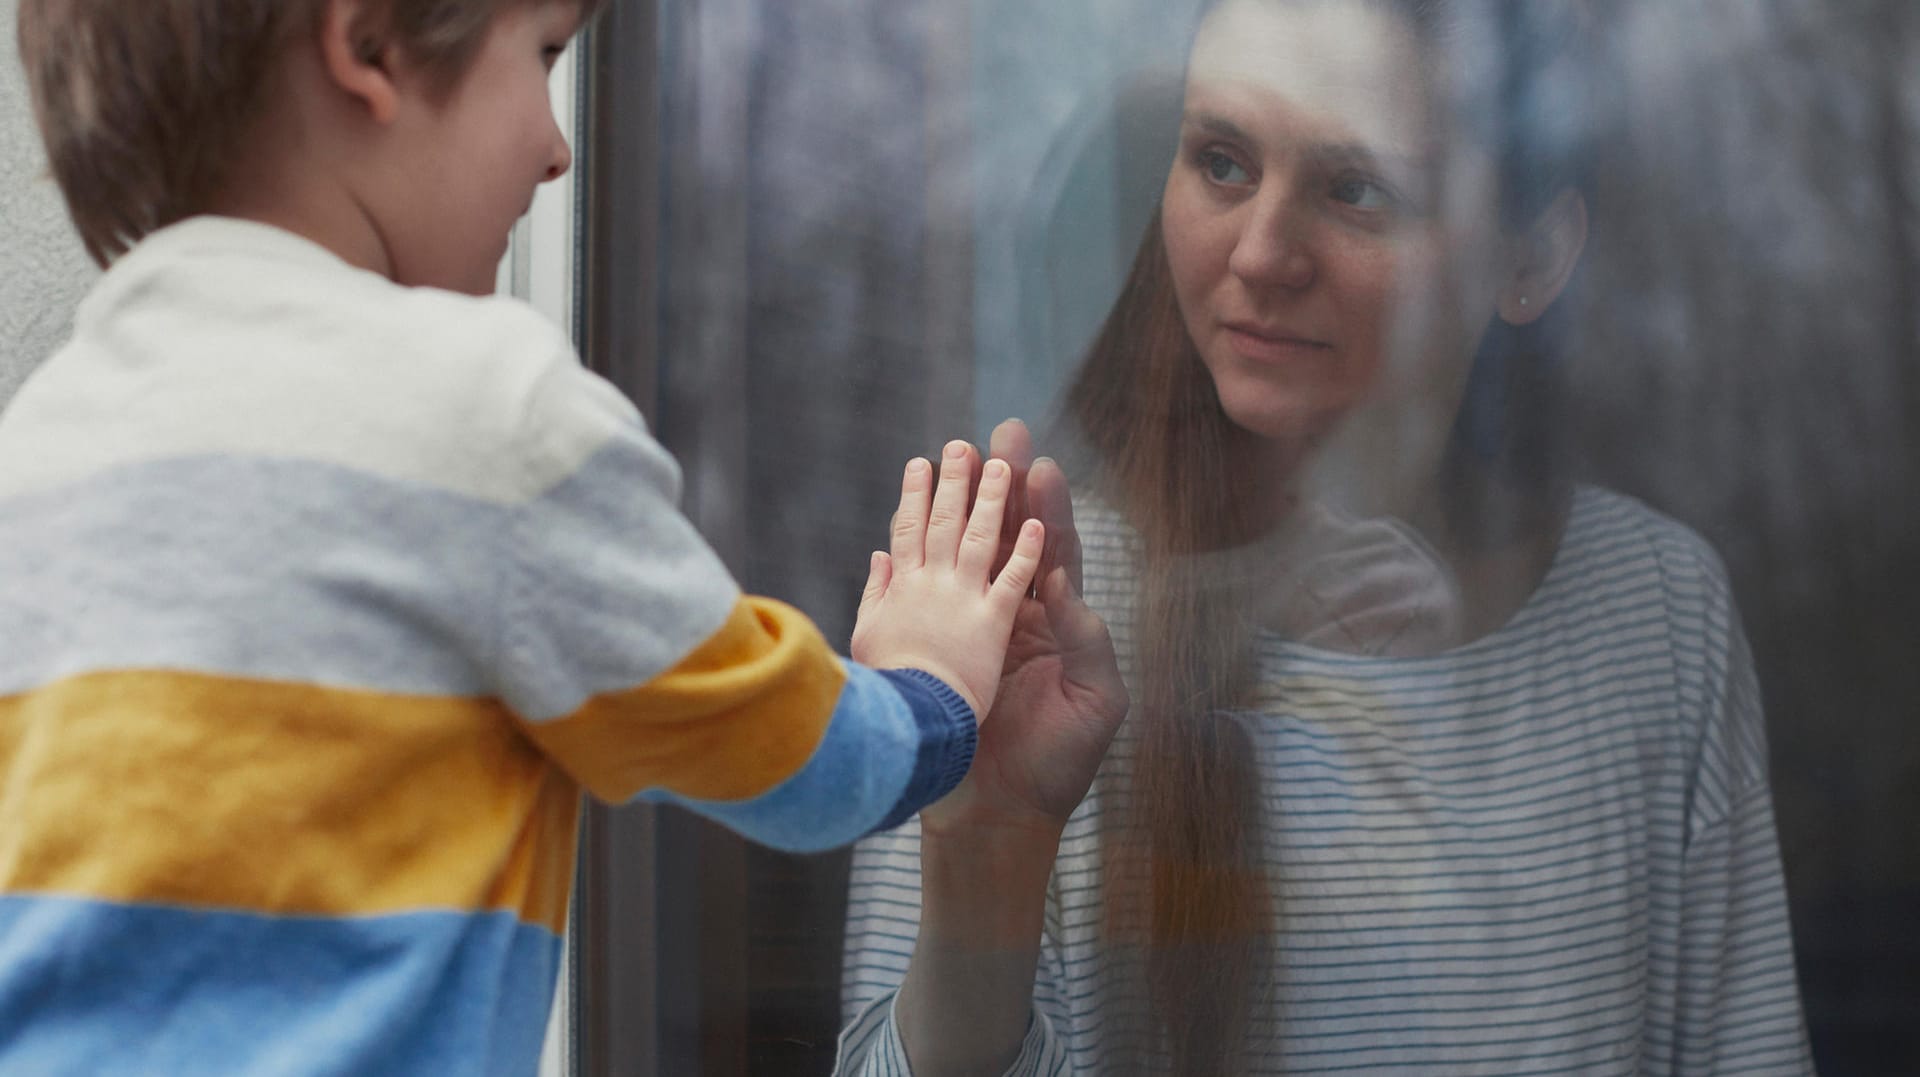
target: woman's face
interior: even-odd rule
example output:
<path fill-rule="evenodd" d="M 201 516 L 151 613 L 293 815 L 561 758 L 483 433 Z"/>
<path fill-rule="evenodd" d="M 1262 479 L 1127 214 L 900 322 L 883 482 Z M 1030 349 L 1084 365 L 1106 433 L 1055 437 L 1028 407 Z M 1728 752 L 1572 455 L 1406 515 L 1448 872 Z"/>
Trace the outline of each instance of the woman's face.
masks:
<path fill-rule="evenodd" d="M 1298 447 L 1319 443 L 1345 421 L 1370 413 L 1389 440 L 1404 439 L 1409 422 L 1429 431 L 1449 428 L 1476 348 L 1494 308 L 1500 245 L 1491 158 L 1449 142 L 1419 41 L 1405 21 L 1383 6 L 1339 0 L 1226 0 L 1204 22 L 1190 58 L 1180 149 L 1165 188 L 1161 222 L 1181 314 L 1232 421 L 1254 433 Z"/>

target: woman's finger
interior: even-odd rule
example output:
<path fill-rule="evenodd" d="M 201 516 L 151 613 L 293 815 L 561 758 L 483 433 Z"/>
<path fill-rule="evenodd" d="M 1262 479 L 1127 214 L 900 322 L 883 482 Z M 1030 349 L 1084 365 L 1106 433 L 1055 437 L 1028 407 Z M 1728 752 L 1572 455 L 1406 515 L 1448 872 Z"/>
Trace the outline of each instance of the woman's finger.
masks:
<path fill-rule="evenodd" d="M 1042 521 L 1047 531 L 1047 546 L 1043 556 L 1043 574 L 1057 567 L 1065 570 L 1073 590 L 1077 593 L 1082 586 L 1082 560 L 1081 545 L 1074 519 L 1070 492 L 1065 473 L 1054 459 L 1043 457 L 1035 461 L 1026 481 L 1027 507 L 1032 516 Z"/>
<path fill-rule="evenodd" d="M 1025 423 L 1016 418 L 1009 418 L 994 428 L 989 441 L 989 457 L 1007 462 L 1012 469 L 1012 481 L 1007 510 L 1003 516 L 999 551 L 994 568 L 997 573 L 1011 552 L 1023 522 L 1030 516 L 1026 488 L 1027 474 L 1033 462 L 1032 436 Z"/>
<path fill-rule="evenodd" d="M 1129 699 L 1124 680 L 1119 671 L 1108 627 L 1083 601 L 1063 568 L 1055 567 L 1045 577 L 1038 591 L 1053 636 L 1058 645 L 1065 678 L 1089 690 L 1102 702 L 1101 712 L 1110 722 L 1117 723 L 1128 707 Z"/>

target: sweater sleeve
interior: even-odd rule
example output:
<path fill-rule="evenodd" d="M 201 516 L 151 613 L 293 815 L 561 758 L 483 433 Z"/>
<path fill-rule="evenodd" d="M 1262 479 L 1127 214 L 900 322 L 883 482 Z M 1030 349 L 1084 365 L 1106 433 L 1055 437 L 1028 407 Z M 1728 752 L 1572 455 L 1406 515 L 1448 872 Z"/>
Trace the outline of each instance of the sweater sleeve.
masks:
<path fill-rule="evenodd" d="M 855 847 L 850 874 L 842 985 L 843 1028 L 838 1043 L 835 1073 L 847 1077 L 907 1077 L 913 1072 L 894 1018 L 894 1004 L 916 942 L 921 903 L 918 820 L 869 838 Z M 1068 1027 L 1064 1007 L 1043 1004 L 1064 998 L 1056 983 L 1057 953 L 1050 934 L 1043 937 L 1035 988 L 1036 1001 L 1019 1054 L 1005 1072 L 1006 1077 L 1061 1077 L 1074 1071 L 1063 1029 Z"/>
<path fill-rule="evenodd" d="M 624 397 L 568 357 L 554 363 L 531 390 L 521 428 L 524 501 L 512 507 L 504 532 L 495 688 L 533 742 L 596 797 L 611 802 L 643 800 L 678 803 L 768 845 L 802 851 L 835 847 L 910 815 L 956 786 L 972 761 L 976 721 L 967 704 L 942 681 L 920 672 L 870 670 L 838 658 L 810 620 L 790 606 L 741 594 L 729 572 L 677 507 L 680 471 Z"/>

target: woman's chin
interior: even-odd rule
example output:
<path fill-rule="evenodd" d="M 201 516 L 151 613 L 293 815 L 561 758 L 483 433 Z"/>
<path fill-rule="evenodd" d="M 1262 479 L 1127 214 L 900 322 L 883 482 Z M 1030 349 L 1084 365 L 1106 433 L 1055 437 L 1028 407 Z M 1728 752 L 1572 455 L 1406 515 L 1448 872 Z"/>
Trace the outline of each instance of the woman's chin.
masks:
<path fill-rule="evenodd" d="M 1223 402 L 1223 407 L 1231 423 L 1260 440 L 1291 447 L 1310 445 L 1320 440 L 1337 425 L 1342 410 L 1330 406 L 1296 398 Z"/>

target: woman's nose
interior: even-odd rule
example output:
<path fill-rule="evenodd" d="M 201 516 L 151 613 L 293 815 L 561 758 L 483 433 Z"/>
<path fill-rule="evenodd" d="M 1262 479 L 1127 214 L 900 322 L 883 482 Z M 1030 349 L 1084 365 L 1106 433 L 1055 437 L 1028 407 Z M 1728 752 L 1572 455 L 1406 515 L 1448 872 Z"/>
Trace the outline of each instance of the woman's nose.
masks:
<path fill-rule="evenodd" d="M 1311 284 L 1315 276 L 1316 266 L 1300 209 L 1285 192 L 1262 193 L 1263 197 L 1258 198 L 1249 206 L 1230 258 L 1229 267 L 1232 273 L 1250 285 L 1299 289 Z"/>

